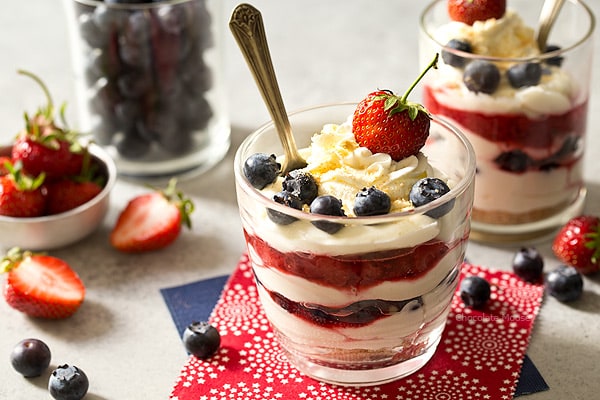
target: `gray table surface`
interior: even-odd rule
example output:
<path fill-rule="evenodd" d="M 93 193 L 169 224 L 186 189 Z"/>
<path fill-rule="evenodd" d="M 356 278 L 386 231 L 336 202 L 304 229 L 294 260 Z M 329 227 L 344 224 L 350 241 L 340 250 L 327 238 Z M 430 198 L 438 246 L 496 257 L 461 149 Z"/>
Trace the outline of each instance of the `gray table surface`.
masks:
<path fill-rule="evenodd" d="M 197 210 L 193 216 L 193 230 L 184 234 L 173 246 L 161 252 L 135 256 L 120 254 L 110 248 L 107 237 L 119 211 L 131 197 L 146 190 L 142 185 L 119 180 L 111 199 L 111 208 L 100 230 L 77 245 L 51 253 L 75 265 L 88 288 L 85 304 L 73 318 L 62 321 L 35 321 L 15 312 L 0 300 L 0 399 L 47 399 L 46 378 L 27 380 L 17 375 L 7 360 L 13 346 L 24 337 L 38 337 L 47 341 L 53 350 L 53 365 L 67 362 L 77 364 L 87 372 L 91 382 L 87 399 L 166 399 L 187 357 L 158 289 L 231 272 L 245 248 L 236 205 L 232 168 L 233 151 L 251 130 L 269 119 L 259 94 L 227 26 L 230 12 L 238 2 L 225 0 L 222 22 L 225 37 L 226 81 L 233 135 L 231 149 L 224 161 L 203 176 L 183 183 L 182 187 L 196 202 Z M 416 36 L 418 15 L 426 2 L 401 0 L 331 0 L 277 1 L 257 0 L 252 3 L 262 10 L 275 66 L 287 108 L 291 110 L 315 104 L 358 99 L 376 87 L 404 90 L 418 73 Z M 72 105 L 67 114 L 76 127 L 74 82 L 70 62 L 66 21 L 62 0 L 38 0 L 16 1 L 0 0 L 0 141 L 6 144 L 21 127 L 23 111 L 35 109 L 42 101 L 39 89 L 15 74 L 18 68 L 34 71 L 47 82 L 56 102 L 65 100 Z M 585 292 L 582 301 L 572 305 L 565 305 L 547 297 L 535 326 L 528 353 L 552 389 L 530 396 L 531 400 L 597 398 L 598 382 L 597 365 L 600 361 L 600 277 L 585 278 Z M 600 77 L 597 73 L 593 81 L 585 172 L 589 190 L 586 212 L 600 214 L 600 136 L 596 127 L 600 125 Z M 474 263 L 508 270 L 516 247 L 483 245 L 473 242 L 468 247 L 468 257 Z M 534 243 L 543 252 L 548 270 L 559 264 L 552 255 L 548 239 Z M 595 41 L 595 65 L 600 66 L 600 40 Z M 588 0 L 591 8 L 600 16 L 600 0 Z"/>

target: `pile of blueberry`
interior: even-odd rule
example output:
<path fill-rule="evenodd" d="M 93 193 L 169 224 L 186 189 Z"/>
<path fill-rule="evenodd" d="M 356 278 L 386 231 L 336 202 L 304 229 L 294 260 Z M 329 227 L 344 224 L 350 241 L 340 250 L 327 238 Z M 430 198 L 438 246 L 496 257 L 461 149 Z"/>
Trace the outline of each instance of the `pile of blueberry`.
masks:
<path fill-rule="evenodd" d="M 40 340 L 33 338 L 29 338 L 21 341 L 14 347 L 10 355 L 10 360 L 14 369 L 25 377 L 29 378 L 37 377 L 43 374 L 50 365 L 51 357 L 51 352 L 47 344 Z M 63 364 L 54 369 L 49 377 L 48 386 L 49 393 L 56 400 L 81 400 L 86 394 L 89 387 L 89 381 L 84 371 L 73 365 Z"/>
<path fill-rule="evenodd" d="M 442 58 L 446 64 L 450 65 L 456 68 L 464 69 L 463 74 L 463 81 L 468 90 L 477 93 L 493 94 L 497 89 L 501 79 L 501 73 L 498 67 L 492 62 L 484 60 L 476 60 L 470 61 L 466 58 L 447 50 L 442 50 Z M 525 62 L 521 63 L 516 63 L 509 67 L 506 74 L 508 81 L 512 87 L 517 88 L 535 86 L 539 83 L 544 72 L 541 64 L 537 62 Z M 469 42 L 461 39 L 451 39 L 445 46 L 446 49 L 451 49 L 466 53 L 472 53 L 472 47 Z M 556 57 L 547 58 L 544 62 L 549 65 L 560 66 L 562 63 L 562 57 Z M 545 51 L 547 53 L 556 51 L 560 49 L 557 45 L 548 45 Z"/>
<path fill-rule="evenodd" d="M 307 206 L 309 213 L 331 216 L 346 216 L 341 200 L 331 195 L 318 195 L 318 185 L 311 173 L 301 170 L 293 170 L 286 175 L 282 183 L 282 190 L 273 196 L 273 201 L 297 210 L 304 210 Z M 281 166 L 276 160 L 276 156 L 262 153 L 256 153 L 247 158 L 243 167 L 243 172 L 246 178 L 254 188 L 261 190 L 276 180 L 280 173 Z M 388 194 L 374 187 L 361 189 L 356 195 L 352 212 L 358 217 L 382 215 L 389 213 L 391 206 L 391 200 Z M 411 201 L 415 207 L 423 206 L 451 191 L 446 183 L 438 178 L 423 178 L 414 184 L 409 195 Z M 288 225 L 296 221 L 296 217 L 268 208 L 267 213 L 272 221 L 280 225 Z M 345 225 L 335 222 L 318 220 L 312 222 L 314 226 L 330 234 L 335 234 Z M 455 199 L 427 212 L 426 215 L 435 218 L 440 218 L 451 210 Z"/>
<path fill-rule="evenodd" d="M 76 12 L 80 36 L 85 43 L 84 58 L 85 77 L 90 99 L 89 107 L 92 114 L 98 116 L 98 125 L 93 128 L 98 142 L 105 145 L 113 144 L 124 158 L 136 159 L 147 155 L 153 149 L 166 158 L 181 155 L 193 149 L 195 143 L 201 140 L 201 130 L 206 128 L 213 114 L 213 110 L 206 95 L 213 85 L 211 71 L 204 58 L 204 52 L 214 45 L 210 29 L 211 17 L 204 0 L 186 2 L 179 4 L 151 4 L 147 7 L 120 7 L 117 3 L 162 3 L 155 0 L 105 0 L 106 5 L 92 7 L 78 2 Z"/>

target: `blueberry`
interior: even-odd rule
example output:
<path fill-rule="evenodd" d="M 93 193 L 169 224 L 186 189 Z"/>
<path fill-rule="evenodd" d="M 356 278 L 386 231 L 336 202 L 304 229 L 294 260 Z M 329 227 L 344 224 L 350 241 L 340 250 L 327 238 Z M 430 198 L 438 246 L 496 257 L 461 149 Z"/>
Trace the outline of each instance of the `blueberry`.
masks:
<path fill-rule="evenodd" d="M 450 190 L 447 184 L 439 178 L 426 177 L 416 182 L 411 189 L 409 193 L 409 198 L 415 207 L 423 206 L 441 197 L 449 192 Z M 454 199 L 453 199 L 424 214 L 434 218 L 439 218 L 448 213 L 454 205 Z"/>
<path fill-rule="evenodd" d="M 243 168 L 243 173 L 253 187 L 259 190 L 274 182 L 279 174 L 281 166 L 276 160 L 276 156 L 273 154 L 269 155 L 264 153 L 257 153 L 250 156 L 245 162 Z"/>
<path fill-rule="evenodd" d="M 541 79 L 542 73 L 542 69 L 539 63 L 530 62 L 526 63 L 520 63 L 512 65 L 507 71 L 507 77 L 512 87 L 518 88 L 538 85 Z"/>
<path fill-rule="evenodd" d="M 391 206 L 391 199 L 386 193 L 374 187 L 364 188 L 356 195 L 353 211 L 356 216 L 367 216 L 387 214 L 390 210 Z"/>
<path fill-rule="evenodd" d="M 501 169 L 505 171 L 518 173 L 523 172 L 529 167 L 533 164 L 533 160 L 525 153 L 518 149 L 502 153 L 493 160 L 499 167 Z"/>
<path fill-rule="evenodd" d="M 479 308 L 484 306 L 489 300 L 491 293 L 491 288 L 489 282 L 480 277 L 472 275 L 464 278 L 461 282 L 459 290 L 460 290 L 460 296 L 466 307 Z"/>
<path fill-rule="evenodd" d="M 31 338 L 20 341 L 14 348 L 10 355 L 10 360 L 14 369 L 25 377 L 35 377 L 39 376 L 48 368 L 51 358 L 51 353 L 49 348 L 42 340 Z"/>
<path fill-rule="evenodd" d="M 543 258 L 536 248 L 532 247 L 522 247 L 515 255 L 512 262 L 512 266 L 514 273 L 522 279 L 528 282 L 538 282 L 542 276 L 544 264 Z"/>
<path fill-rule="evenodd" d="M 442 50 L 441 55 L 443 61 L 447 64 L 459 68 L 463 68 L 467 61 L 465 58 L 453 53 L 446 50 Z M 456 50 L 468 53 L 472 53 L 472 47 L 470 43 L 466 41 L 457 39 L 451 39 L 446 45 L 445 47 Z"/>
<path fill-rule="evenodd" d="M 319 214 L 333 216 L 345 216 L 345 213 L 342 207 L 342 201 L 333 196 L 329 195 L 323 195 L 315 198 L 310 205 L 310 212 L 314 214 Z M 333 234 L 339 231 L 344 226 L 341 224 L 329 221 L 313 221 L 312 224 L 319 229 L 328 233 Z"/>
<path fill-rule="evenodd" d="M 48 389 L 52 397 L 57 400 L 81 400 L 86 394 L 89 387 L 89 380 L 85 373 L 77 367 L 64 364 L 65 365 L 58 366 L 52 373 L 49 378 Z"/>
<path fill-rule="evenodd" d="M 200 359 L 207 359 L 216 353 L 220 346 L 221 342 L 221 338 L 218 330 L 207 322 L 199 322 L 195 321 L 188 325 L 184 331 L 182 340 L 187 351 Z"/>
<path fill-rule="evenodd" d="M 289 192 L 282 191 L 273 195 L 273 200 L 278 203 L 282 204 L 297 210 L 301 210 L 303 205 L 302 201 L 295 195 Z M 282 225 L 288 225 L 297 220 L 297 218 L 281 212 L 267 208 L 267 214 L 272 221 L 277 224 Z"/>
<path fill-rule="evenodd" d="M 482 92 L 482 93 L 491 94 L 497 89 L 500 81 L 500 72 L 496 65 L 487 61 L 481 60 L 476 60 L 469 63 L 465 68 L 463 76 L 463 82 L 470 91 L 477 93 Z"/>
<path fill-rule="evenodd" d="M 318 196 L 318 186 L 313 176 L 308 172 L 300 170 L 292 170 L 287 174 L 282 183 L 283 190 L 287 191 L 299 197 L 303 204 L 310 204 Z"/>
<path fill-rule="evenodd" d="M 581 274 L 572 266 L 561 265 L 546 275 L 546 287 L 550 295 L 554 297 L 561 302 L 570 302 L 579 299 L 583 292 L 583 280 Z"/>
<path fill-rule="evenodd" d="M 564 59 L 564 57 L 560 56 L 555 56 L 547 59 L 545 61 L 546 64 L 554 66 L 559 67 L 561 66 Z M 556 45 L 547 45 L 545 50 L 544 53 L 548 53 L 560 50 L 562 48 Z"/>

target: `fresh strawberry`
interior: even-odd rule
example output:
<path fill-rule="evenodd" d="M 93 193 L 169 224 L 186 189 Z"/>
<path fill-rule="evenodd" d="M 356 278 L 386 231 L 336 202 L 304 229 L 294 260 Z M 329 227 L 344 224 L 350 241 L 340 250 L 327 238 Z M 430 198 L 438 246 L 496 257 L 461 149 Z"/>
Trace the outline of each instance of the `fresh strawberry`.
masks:
<path fill-rule="evenodd" d="M 44 180 L 44 173 L 35 178 L 32 178 L 22 173 L 22 165 L 18 161 L 14 166 L 9 163 L 5 165 L 9 171 L 9 174 L 0 176 L 0 215 L 15 217 L 37 217 L 44 214 L 46 201 L 44 193 L 41 187 Z"/>
<path fill-rule="evenodd" d="M 164 192 L 157 189 L 153 192 L 137 196 L 130 201 L 119 216 L 110 236 L 110 241 L 113 247 L 124 252 L 142 252 L 160 249 L 169 245 L 179 236 L 182 223 L 191 228 L 190 214 L 193 212 L 194 206 L 192 201 L 184 196 L 182 192 L 176 190 L 176 180 L 172 178 Z"/>
<path fill-rule="evenodd" d="M 69 179 L 61 180 L 49 183 L 46 187 L 47 193 L 46 215 L 52 215 L 68 211 L 77 207 L 91 200 L 102 191 L 103 187 L 94 181 L 85 181 L 81 182 Z"/>
<path fill-rule="evenodd" d="M 2 260 L 3 271 L 7 272 L 7 276 L 4 291 L 4 297 L 10 306 L 30 316 L 40 318 L 57 319 L 69 317 L 78 309 L 84 300 L 85 288 L 81 280 L 74 270 L 63 260 L 47 255 L 24 252 L 17 248 L 12 248 Z"/>
<path fill-rule="evenodd" d="M 85 153 L 81 174 L 76 176 L 53 181 L 45 185 L 46 193 L 46 214 L 51 215 L 68 211 L 77 207 L 91 200 L 101 192 L 105 184 L 106 179 L 103 175 L 97 173 L 97 164 L 92 163 L 89 153 Z"/>
<path fill-rule="evenodd" d="M 430 68 L 437 68 L 438 54 L 401 98 L 390 91 L 380 90 L 371 93 L 358 104 L 353 116 L 353 130 L 355 138 L 358 144 L 369 149 L 374 153 L 388 153 L 395 161 L 417 154 L 425 143 L 429 135 L 430 116 L 427 110 L 420 104 L 407 101 L 408 96 L 412 90 Z"/>
<path fill-rule="evenodd" d="M 84 149 L 78 140 L 79 134 L 73 131 L 59 127 L 54 120 L 54 107 L 48 90 L 42 81 L 37 76 L 25 71 L 18 71 L 32 78 L 42 87 L 47 99 L 47 106 L 38 109 L 34 116 L 25 115 L 25 129 L 18 134 L 12 149 L 12 158 L 15 162 L 20 160 L 23 164 L 23 169 L 25 173 L 36 176 L 42 173 L 46 174 L 48 181 L 80 173 L 84 156 Z M 64 121 L 64 108 L 61 108 L 61 116 Z"/>
<path fill-rule="evenodd" d="M 600 218 L 588 215 L 583 215 L 571 219 L 561 228 L 554 240 L 552 245 L 552 249 L 557 258 L 562 262 L 575 268 L 582 274 L 590 274 L 600 270 Z"/>
<path fill-rule="evenodd" d="M 504 16 L 506 9 L 506 0 L 448 0 L 447 7 L 448 13 L 451 19 L 457 21 L 462 22 L 471 26 L 475 21 L 484 21 L 491 18 L 495 18 L 498 19 Z"/>

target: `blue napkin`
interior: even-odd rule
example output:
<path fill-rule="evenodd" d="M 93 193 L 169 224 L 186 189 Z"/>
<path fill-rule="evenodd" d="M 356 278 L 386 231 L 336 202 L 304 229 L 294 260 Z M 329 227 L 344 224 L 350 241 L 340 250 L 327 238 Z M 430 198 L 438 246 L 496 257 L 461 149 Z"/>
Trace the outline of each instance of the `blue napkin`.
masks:
<path fill-rule="evenodd" d="M 228 275 L 224 275 L 179 286 L 161 289 L 160 291 L 175 323 L 178 332 L 181 337 L 187 325 L 194 321 L 204 321 L 208 320 L 213 309 L 220 296 L 222 290 L 229 277 Z M 520 378 L 515 391 L 514 397 L 525 395 L 547 390 L 549 387 L 539 372 L 530 358 L 526 355 L 524 358 Z"/>

